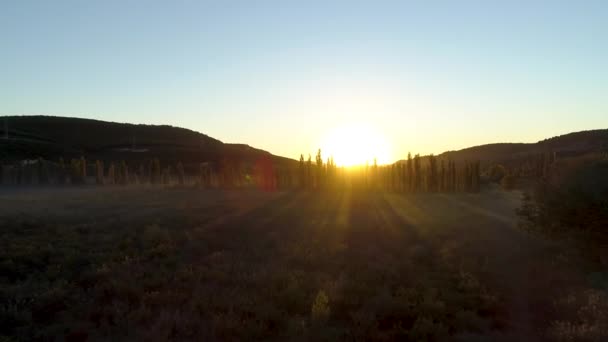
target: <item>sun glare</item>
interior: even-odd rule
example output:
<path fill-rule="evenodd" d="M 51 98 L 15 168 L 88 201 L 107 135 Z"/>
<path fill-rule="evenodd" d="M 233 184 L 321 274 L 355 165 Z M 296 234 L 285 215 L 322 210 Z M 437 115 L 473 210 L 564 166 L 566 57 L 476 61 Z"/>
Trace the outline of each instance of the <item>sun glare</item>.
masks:
<path fill-rule="evenodd" d="M 371 165 L 376 158 L 378 164 L 385 164 L 391 162 L 391 151 L 390 146 L 384 137 L 368 125 L 360 124 L 353 124 L 336 128 L 328 133 L 321 144 L 322 153 L 324 157 L 333 156 L 337 165 L 342 166 L 348 166 L 363 165 L 368 161 Z"/>

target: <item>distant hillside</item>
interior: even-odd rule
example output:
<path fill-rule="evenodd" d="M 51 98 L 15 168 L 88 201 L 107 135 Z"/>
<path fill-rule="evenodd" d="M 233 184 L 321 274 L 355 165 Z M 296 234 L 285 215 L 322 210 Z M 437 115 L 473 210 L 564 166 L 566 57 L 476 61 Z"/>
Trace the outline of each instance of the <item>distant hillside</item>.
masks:
<path fill-rule="evenodd" d="M 608 151 L 608 129 L 600 129 L 598 130 L 593 130 L 571 133 L 543 140 L 536 143 L 501 143 L 489 144 L 471 147 L 456 151 L 447 151 L 437 156 L 440 158 L 451 159 L 457 161 L 481 161 L 483 165 L 494 162 L 506 164 L 515 163 L 532 155 L 547 152 L 551 153 L 555 152 L 559 156 L 577 156 L 592 152 L 597 152 Z"/>
<path fill-rule="evenodd" d="M 91 159 L 114 160 L 144 160 L 157 157 L 164 162 L 176 162 L 181 161 L 186 163 L 203 162 L 218 162 L 226 158 L 232 162 L 241 161 L 254 161 L 262 157 L 269 157 L 280 163 L 291 163 L 291 159 L 275 156 L 265 151 L 241 144 L 227 144 L 201 133 L 183 128 L 164 125 L 138 125 L 77 118 L 42 116 L 12 116 L 0 118 L 0 160 L 16 160 L 43 157 L 52 160 L 77 157 L 83 155 Z M 7 122 L 9 139 L 6 139 L 5 122 Z"/>

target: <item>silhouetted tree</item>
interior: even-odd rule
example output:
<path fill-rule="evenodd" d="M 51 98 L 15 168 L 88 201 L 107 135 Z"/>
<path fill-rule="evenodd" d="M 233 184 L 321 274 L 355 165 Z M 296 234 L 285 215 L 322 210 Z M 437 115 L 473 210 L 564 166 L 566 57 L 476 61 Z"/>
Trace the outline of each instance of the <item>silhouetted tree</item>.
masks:
<path fill-rule="evenodd" d="M 414 182 L 413 191 L 417 191 L 416 192 L 421 190 L 422 180 L 422 174 L 421 169 L 420 158 L 419 154 L 416 154 L 413 159 L 413 164 Z"/>
<path fill-rule="evenodd" d="M 323 172 L 324 176 L 324 184 L 326 188 L 329 188 L 331 185 L 331 175 L 332 171 L 331 158 L 329 157 L 327 157 Z"/>
<path fill-rule="evenodd" d="M 183 165 L 181 162 L 178 162 L 176 169 L 177 170 L 178 180 L 178 184 L 180 185 L 184 185 L 185 181 L 185 173 Z"/>
<path fill-rule="evenodd" d="M 156 158 L 152 160 L 151 165 L 151 183 L 154 184 L 159 184 L 162 182 L 161 175 L 161 170 L 160 161 Z"/>
<path fill-rule="evenodd" d="M 439 185 L 439 191 L 443 192 L 447 191 L 447 176 L 445 164 L 445 162 L 442 158 L 440 166 L 440 173 L 439 180 L 440 178 Z"/>
<path fill-rule="evenodd" d="M 437 191 L 438 179 L 437 165 L 437 161 L 434 155 L 432 153 L 429 157 L 429 164 L 428 181 L 427 188 L 428 186 L 428 191 L 433 192 Z"/>
<path fill-rule="evenodd" d="M 311 156 L 309 153 L 308 158 L 306 165 L 306 170 L 307 188 L 312 188 L 313 184 L 312 177 L 312 161 Z"/>
<path fill-rule="evenodd" d="M 211 171 L 207 163 L 200 163 L 199 166 L 199 175 L 200 179 L 199 181 L 201 186 L 206 187 L 210 187 L 211 185 Z"/>
<path fill-rule="evenodd" d="M 163 170 L 162 177 L 162 184 L 166 185 L 170 185 L 171 184 L 172 170 L 171 166 L 169 165 Z"/>
<path fill-rule="evenodd" d="M 407 191 L 413 191 L 414 186 L 413 167 L 413 162 L 412 157 L 410 152 L 408 152 L 407 163 Z"/>
<path fill-rule="evenodd" d="M 83 155 L 82 157 L 81 155 L 80 162 L 80 166 L 82 169 L 80 173 L 81 178 L 82 176 L 82 181 L 84 182 L 87 176 L 87 165 L 86 160 Z"/>
<path fill-rule="evenodd" d="M 72 184 L 83 184 L 85 179 L 83 173 L 85 169 L 86 168 L 82 166 L 82 159 L 72 159 L 70 163 L 70 179 Z"/>
<path fill-rule="evenodd" d="M 456 168 L 455 161 L 450 161 L 450 165 L 449 186 L 449 191 L 453 192 L 457 190 L 457 186 L 456 184 L 457 180 L 456 173 Z"/>
<path fill-rule="evenodd" d="M 127 185 L 129 182 L 129 174 L 127 165 L 125 161 L 123 159 L 119 165 L 118 175 L 118 179 L 117 183 L 121 185 Z"/>
<path fill-rule="evenodd" d="M 477 161 L 472 164 L 471 173 L 472 171 L 471 177 L 472 177 L 471 181 L 472 187 L 471 185 L 471 190 L 474 192 L 479 192 L 480 186 L 480 165 L 479 161 Z"/>
<path fill-rule="evenodd" d="M 373 162 L 371 174 L 371 187 L 375 190 L 377 190 L 378 186 L 378 177 L 379 179 L 378 168 L 377 159 L 378 158 L 374 157 Z"/>
<path fill-rule="evenodd" d="M 137 177 L 139 179 L 137 179 L 139 184 L 142 184 L 146 182 L 146 178 L 145 169 L 144 165 L 140 163 L 139 165 Z"/>
<path fill-rule="evenodd" d="M 298 167 L 298 176 L 299 186 L 303 189 L 306 185 L 306 167 L 304 157 L 302 153 L 300 156 Z"/>
<path fill-rule="evenodd" d="M 61 184 L 65 184 L 66 182 L 66 166 L 64 161 L 63 158 L 60 158 L 58 165 L 58 183 Z"/>
<path fill-rule="evenodd" d="M 99 185 L 103 185 L 104 183 L 104 166 L 103 161 L 97 160 L 96 163 L 96 184 Z"/>
<path fill-rule="evenodd" d="M 113 162 L 111 162 L 108 169 L 107 182 L 105 182 L 112 185 L 116 183 L 116 173 L 115 166 Z"/>
<path fill-rule="evenodd" d="M 16 184 L 20 185 L 25 184 L 24 168 L 22 164 L 18 162 L 15 168 L 16 174 Z"/>
<path fill-rule="evenodd" d="M 316 175 L 315 186 L 317 189 L 322 187 L 323 170 L 323 161 L 321 153 L 321 149 L 318 149 L 316 157 Z"/>
<path fill-rule="evenodd" d="M 501 182 L 500 183 L 503 189 L 509 191 L 514 189 L 515 185 L 515 176 L 513 176 L 513 175 L 509 173 L 507 174 L 501 178 Z"/>
<path fill-rule="evenodd" d="M 39 184 L 44 185 L 49 183 L 49 179 L 50 177 L 49 172 L 49 168 L 47 162 L 41 158 L 39 158 L 37 163 L 38 169 L 38 180 Z M 2 168 L 0 164 L 0 185 L 2 182 Z"/>

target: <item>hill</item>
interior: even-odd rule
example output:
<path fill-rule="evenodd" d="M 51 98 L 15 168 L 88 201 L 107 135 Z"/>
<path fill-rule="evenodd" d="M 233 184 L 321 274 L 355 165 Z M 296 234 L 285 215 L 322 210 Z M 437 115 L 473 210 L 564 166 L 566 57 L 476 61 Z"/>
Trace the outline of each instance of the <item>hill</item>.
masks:
<path fill-rule="evenodd" d="M 187 129 L 165 125 L 151 125 L 119 123 L 88 119 L 46 116 L 6 116 L 0 124 L 0 152 L 0 160 L 14 160 L 29 159 L 41 157 L 45 159 L 54 160 L 61 158 L 75 158 L 83 155 L 90 159 L 136 161 L 157 158 L 164 162 L 175 163 L 179 161 L 190 163 L 201 162 L 217 162 L 223 160 L 251 162 L 263 157 L 271 158 L 278 163 L 290 163 L 294 160 L 273 155 L 268 152 L 242 144 L 227 144 L 201 133 Z M 8 139 L 6 139 L 6 127 L 8 127 Z"/>
<path fill-rule="evenodd" d="M 455 151 L 449 151 L 439 154 L 437 158 L 444 159 L 449 159 L 457 161 L 480 161 L 483 166 L 493 162 L 505 164 L 516 164 L 535 154 L 546 153 L 554 153 L 559 156 L 570 157 L 582 155 L 595 152 L 603 152 L 608 151 L 608 129 L 598 129 L 571 133 L 550 138 L 534 143 L 498 143 L 481 145 L 467 148 Z"/>

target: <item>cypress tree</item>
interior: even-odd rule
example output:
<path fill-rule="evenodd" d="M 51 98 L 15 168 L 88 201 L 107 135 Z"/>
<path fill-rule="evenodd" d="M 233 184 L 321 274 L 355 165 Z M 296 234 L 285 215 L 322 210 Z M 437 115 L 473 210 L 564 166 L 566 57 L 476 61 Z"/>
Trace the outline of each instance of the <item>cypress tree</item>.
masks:
<path fill-rule="evenodd" d="M 324 169 L 324 180 L 326 188 L 329 188 L 332 184 L 331 174 L 332 170 L 331 159 L 330 157 L 327 157 L 326 162 Z"/>
<path fill-rule="evenodd" d="M 300 157 L 298 167 L 298 177 L 299 185 L 300 189 L 305 187 L 306 172 L 306 168 L 303 154 L 301 154 Z"/>
<path fill-rule="evenodd" d="M 419 154 L 416 154 L 413 159 L 414 165 L 413 164 L 414 180 L 413 191 L 417 192 L 421 190 L 422 180 L 422 175 L 420 162 L 420 158 Z"/>
<path fill-rule="evenodd" d="M 104 183 L 104 168 L 103 161 L 97 160 L 96 163 L 96 184 L 99 185 L 103 185 Z"/>
<path fill-rule="evenodd" d="M 206 164 L 204 163 L 200 163 L 199 166 L 199 173 L 200 179 L 199 181 L 201 186 L 206 187 L 204 188 L 209 187 L 210 183 L 209 171 Z"/>
<path fill-rule="evenodd" d="M 39 158 L 38 161 L 38 180 L 39 184 L 43 184 L 44 185 L 49 183 L 49 170 L 47 162 L 45 161 L 41 158 Z M 0 165 L 0 184 L 2 183 L 1 178 L 2 169 Z"/>
<path fill-rule="evenodd" d="M 108 169 L 107 183 L 112 185 L 116 183 L 116 173 L 115 166 L 113 162 L 111 162 Z"/>
<path fill-rule="evenodd" d="M 81 184 L 85 181 L 82 174 L 83 170 L 81 159 L 71 159 L 70 166 L 70 179 L 72 184 Z"/>
<path fill-rule="evenodd" d="M 158 184 L 162 182 L 161 175 L 161 168 L 159 160 L 155 157 L 152 162 L 152 170 L 151 168 L 152 173 L 151 174 L 152 184 Z"/>
<path fill-rule="evenodd" d="M 58 183 L 61 184 L 65 184 L 66 180 L 66 166 L 63 158 L 60 158 L 58 165 Z"/>
<path fill-rule="evenodd" d="M 429 157 L 429 182 L 428 187 L 430 192 L 436 192 L 438 187 L 438 181 L 437 162 L 436 158 L 432 153 Z"/>
<path fill-rule="evenodd" d="M 15 184 L 21 185 L 22 183 L 23 185 L 23 171 L 21 163 L 17 163 L 17 164 L 15 167 L 15 171 L 16 175 L 15 180 L 16 178 Z"/>
<path fill-rule="evenodd" d="M 162 183 L 165 185 L 169 185 L 171 184 L 172 170 L 171 166 L 169 165 L 164 169 L 162 179 L 163 179 Z"/>
<path fill-rule="evenodd" d="M 308 158 L 306 165 L 306 180 L 307 178 L 306 184 L 307 188 L 311 189 L 313 185 L 312 178 L 312 161 L 311 156 L 309 153 Z"/>
<path fill-rule="evenodd" d="M 471 177 L 472 179 L 472 185 L 471 187 L 473 192 L 479 192 L 480 184 L 479 185 L 480 179 L 480 174 L 479 176 L 480 169 L 480 165 L 479 161 L 477 161 L 473 163 L 471 171 L 472 173 Z"/>
<path fill-rule="evenodd" d="M 440 167 L 439 186 L 439 191 L 444 192 L 446 191 L 446 173 L 445 162 L 443 158 L 441 161 Z"/>
<path fill-rule="evenodd" d="M 129 183 L 129 174 L 127 165 L 125 161 L 123 159 L 120 164 L 118 175 L 119 181 L 118 183 L 122 185 L 128 185 Z"/>
<path fill-rule="evenodd" d="M 401 190 L 401 163 L 395 163 L 394 166 L 394 187 L 393 191 L 398 192 L 402 191 Z"/>
<path fill-rule="evenodd" d="M 408 191 L 407 190 L 407 166 L 406 164 L 402 164 L 401 167 L 401 173 L 400 178 L 401 176 L 402 192 Z"/>
<path fill-rule="evenodd" d="M 147 182 L 150 184 L 154 184 L 153 175 L 154 171 L 153 173 L 154 164 L 153 160 L 149 160 L 147 164 L 146 173 Z"/>
<path fill-rule="evenodd" d="M 458 183 L 457 170 L 456 161 L 453 161 L 452 164 L 452 189 L 453 191 L 457 191 L 459 189 L 458 187 Z"/>
<path fill-rule="evenodd" d="M 179 161 L 176 168 L 177 170 L 178 180 L 178 184 L 180 185 L 184 185 L 185 181 L 185 174 L 183 164 L 180 162 Z"/>
<path fill-rule="evenodd" d="M 139 166 L 139 170 L 137 176 L 137 182 L 138 184 L 142 184 L 146 182 L 145 169 L 143 164 L 140 164 Z"/>
<path fill-rule="evenodd" d="M 316 182 L 315 187 L 318 189 L 322 187 L 323 179 L 323 162 L 321 153 L 321 149 L 318 149 L 318 151 L 316 157 Z"/>
<path fill-rule="evenodd" d="M 407 180 L 406 178 L 407 186 L 407 191 L 409 192 L 413 191 L 413 162 L 412 157 L 410 152 L 408 152 L 407 163 Z"/>
<path fill-rule="evenodd" d="M 81 168 L 80 175 L 81 178 L 82 176 L 82 182 L 84 183 L 86 179 L 87 175 L 87 169 L 86 158 L 85 160 L 84 156 L 81 156 L 79 164 Z"/>

